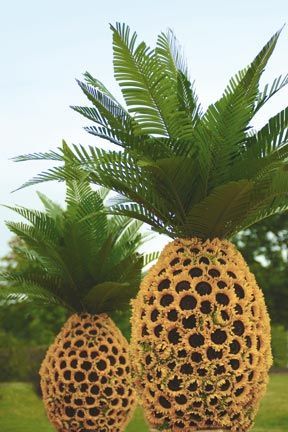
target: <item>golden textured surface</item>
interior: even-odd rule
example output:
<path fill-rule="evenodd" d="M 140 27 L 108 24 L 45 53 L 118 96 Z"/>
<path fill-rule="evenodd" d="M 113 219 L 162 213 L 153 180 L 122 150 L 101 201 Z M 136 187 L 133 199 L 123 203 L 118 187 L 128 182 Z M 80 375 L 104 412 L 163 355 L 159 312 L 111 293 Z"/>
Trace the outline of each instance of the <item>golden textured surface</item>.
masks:
<path fill-rule="evenodd" d="M 157 262 L 144 279 L 137 297 L 133 302 L 132 331 L 131 347 L 135 368 L 135 381 L 139 392 L 146 417 L 151 426 L 159 430 L 190 432 L 200 429 L 230 429 L 234 432 L 247 431 L 251 426 L 268 381 L 268 371 L 272 362 L 270 343 L 270 324 L 262 293 L 242 256 L 230 242 L 217 239 L 204 242 L 196 238 L 189 240 L 177 239 L 166 246 Z"/>
<path fill-rule="evenodd" d="M 120 331 L 106 314 L 94 315 L 83 314 L 79 315 L 75 314 L 68 319 L 55 341 L 48 350 L 40 370 L 43 399 L 48 417 L 57 430 L 63 432 L 85 432 L 89 431 L 108 432 L 119 432 L 124 430 L 135 408 L 136 398 L 131 382 L 131 376 L 128 343 Z"/>

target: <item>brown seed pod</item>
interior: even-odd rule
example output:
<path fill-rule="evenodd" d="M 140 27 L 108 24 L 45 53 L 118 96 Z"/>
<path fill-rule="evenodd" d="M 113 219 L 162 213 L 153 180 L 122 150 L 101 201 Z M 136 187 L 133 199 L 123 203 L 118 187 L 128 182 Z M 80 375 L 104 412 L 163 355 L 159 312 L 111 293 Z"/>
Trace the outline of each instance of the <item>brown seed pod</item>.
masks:
<path fill-rule="evenodd" d="M 270 346 L 270 324 L 262 293 L 242 256 L 230 242 L 217 239 L 204 241 L 194 238 L 190 240 L 175 240 L 167 245 L 156 264 L 144 279 L 137 297 L 133 302 L 132 331 L 131 347 L 137 384 L 146 416 L 151 426 L 161 430 L 186 432 L 201 429 L 228 429 L 234 432 L 246 431 L 251 427 L 261 398 L 266 389 L 269 368 L 272 362 Z"/>
<path fill-rule="evenodd" d="M 40 370 L 43 399 L 48 417 L 57 430 L 63 432 L 82 432 L 98 430 L 104 432 L 119 432 L 124 430 L 134 410 L 136 402 L 135 392 L 131 382 L 130 363 L 128 343 L 120 331 L 106 314 L 94 315 L 84 314 L 80 315 L 76 314 L 69 318 L 48 350 Z"/>

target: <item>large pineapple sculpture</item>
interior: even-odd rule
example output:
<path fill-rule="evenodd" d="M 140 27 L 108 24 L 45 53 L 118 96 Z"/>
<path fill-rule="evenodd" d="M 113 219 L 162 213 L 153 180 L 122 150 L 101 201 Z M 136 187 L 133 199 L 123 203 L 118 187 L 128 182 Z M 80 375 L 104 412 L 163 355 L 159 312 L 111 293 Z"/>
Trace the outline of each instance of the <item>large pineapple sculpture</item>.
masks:
<path fill-rule="evenodd" d="M 273 116 L 259 131 L 253 128 L 253 118 L 267 101 L 288 83 L 288 77 L 280 77 L 260 90 L 259 81 L 276 44 L 280 31 L 274 35 L 251 63 L 232 78 L 220 99 L 203 111 L 190 81 L 183 55 L 171 31 L 159 35 L 155 50 L 143 43 L 137 44 L 137 37 L 126 25 L 118 24 L 112 28 L 115 78 L 119 82 L 127 108 L 123 107 L 101 82 L 86 72 L 85 81 L 78 83 L 93 106 L 89 107 L 77 106 L 72 108 L 96 124 L 87 127 L 88 132 L 121 147 L 120 151 L 80 146 L 64 147 L 56 156 L 65 163 L 31 180 L 28 185 L 46 180 L 74 178 L 79 170 L 85 170 L 90 181 L 110 188 L 119 194 L 113 205 L 114 212 L 141 220 L 160 233 L 166 234 L 173 239 L 163 251 L 158 261 L 144 279 L 136 299 L 133 303 L 132 332 L 132 351 L 136 385 L 141 396 L 145 414 L 152 428 L 163 431 L 182 431 L 226 429 L 237 432 L 247 431 L 251 426 L 267 384 L 271 361 L 269 320 L 261 291 L 240 254 L 230 241 L 237 232 L 268 216 L 288 209 L 288 108 Z M 18 160 L 55 158 L 53 153 L 23 156 Z"/>
<path fill-rule="evenodd" d="M 8 285 L 0 291 L 1 299 L 27 301 L 32 301 L 37 304 L 62 305 L 72 314 L 48 350 L 40 370 L 43 399 L 48 417 L 57 430 L 62 432 L 113 431 L 123 431 L 133 412 L 136 401 L 135 391 L 131 379 L 131 366 L 127 341 L 109 316 L 117 310 L 128 307 L 130 298 L 135 295 L 139 286 L 142 266 L 146 258 L 136 252 L 144 237 L 138 232 L 141 224 L 124 216 L 109 216 L 103 202 L 108 192 L 104 190 L 94 192 L 86 182 L 71 181 L 67 189 L 67 209 L 63 210 L 57 205 L 42 195 L 40 197 L 46 208 L 45 212 L 35 211 L 20 207 L 12 209 L 28 220 L 30 224 L 11 222 L 7 226 L 25 243 L 15 251 L 23 257 L 25 270 L 20 273 L 8 273 L 1 275 Z"/>

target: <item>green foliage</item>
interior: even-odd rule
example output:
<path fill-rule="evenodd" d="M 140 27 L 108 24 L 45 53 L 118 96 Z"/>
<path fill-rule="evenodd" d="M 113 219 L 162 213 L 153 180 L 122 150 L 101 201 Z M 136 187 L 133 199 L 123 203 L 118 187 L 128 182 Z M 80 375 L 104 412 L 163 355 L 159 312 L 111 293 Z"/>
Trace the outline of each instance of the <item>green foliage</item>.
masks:
<path fill-rule="evenodd" d="M 64 166 L 55 167 L 29 181 L 27 185 L 49 180 L 71 180 L 84 172 L 90 182 L 104 186 L 117 192 L 119 196 L 112 208 L 114 213 L 135 218 L 150 225 L 159 232 L 174 237 L 231 237 L 238 232 L 271 215 L 288 209 L 287 193 L 288 189 L 288 107 L 273 117 L 258 131 L 253 129 L 253 117 L 270 99 L 288 83 L 288 76 L 276 78 L 272 84 L 260 89 L 259 82 L 275 47 L 281 31 L 276 32 L 251 63 L 232 77 L 219 100 L 212 104 L 203 112 L 190 79 L 186 62 L 179 44 L 171 31 L 159 35 L 154 49 L 137 40 L 137 34 L 131 32 L 127 25 L 118 23 L 111 27 L 113 36 L 114 70 L 115 77 L 121 88 L 126 107 L 122 106 L 102 83 L 86 71 L 85 82 L 79 82 L 80 87 L 91 103 L 92 107 L 72 107 L 95 124 L 87 128 L 88 132 L 109 141 L 121 149 L 110 151 L 89 147 L 64 145 L 56 152 L 20 156 L 15 160 L 48 159 L 65 161 Z"/>
<path fill-rule="evenodd" d="M 72 181 L 67 183 L 66 209 L 62 210 L 59 206 L 43 195 L 39 195 L 45 208 L 44 212 L 18 207 L 11 208 L 30 223 L 16 222 L 7 222 L 8 227 L 23 242 L 14 246 L 14 254 L 21 257 L 23 263 L 21 268 L 9 268 L 1 274 L 2 281 L 6 283 L 0 289 L 0 297 L 2 304 L 11 304 L 24 301 L 36 304 L 51 304 L 63 307 L 71 311 L 79 312 L 84 311 L 92 313 L 110 312 L 127 307 L 131 298 L 135 296 L 140 282 L 143 264 L 149 262 L 149 258 L 137 252 L 145 237 L 140 233 L 141 223 L 119 215 L 109 216 L 109 207 L 104 204 L 108 191 L 104 189 L 94 192 L 86 181 Z"/>
<path fill-rule="evenodd" d="M 233 240 L 243 255 L 249 267 L 254 274 L 259 285 L 264 292 L 270 316 L 274 325 L 279 324 L 284 326 L 288 330 L 288 293 L 287 289 L 288 271 L 288 245 L 287 241 L 288 235 L 288 219 L 286 214 L 280 214 L 266 219 L 266 220 L 256 224 L 238 234 Z"/>
<path fill-rule="evenodd" d="M 272 344 L 273 362 L 273 366 L 277 368 L 287 368 L 288 364 L 288 335 L 287 330 L 285 330 L 284 326 L 279 325 L 277 326 L 272 326 Z"/>

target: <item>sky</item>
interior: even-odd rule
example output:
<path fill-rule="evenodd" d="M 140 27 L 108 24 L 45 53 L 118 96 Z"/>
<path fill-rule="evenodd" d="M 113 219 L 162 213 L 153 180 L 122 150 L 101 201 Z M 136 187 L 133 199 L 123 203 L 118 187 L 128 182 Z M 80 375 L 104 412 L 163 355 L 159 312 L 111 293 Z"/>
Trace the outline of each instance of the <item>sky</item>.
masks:
<path fill-rule="evenodd" d="M 204 107 L 218 98 L 230 77 L 250 62 L 275 31 L 288 21 L 288 0 L 206 0 L 198 1 L 190 0 L 101 1 L 93 0 L 77 1 L 73 0 L 25 1 L 0 1 L 1 7 L 0 26 L 0 50 L 1 56 L 0 79 L 0 125 L 1 129 L 0 154 L 0 203 L 8 205 L 18 204 L 33 208 L 41 208 L 35 190 L 42 191 L 61 204 L 64 199 L 64 186 L 58 183 L 49 183 L 11 193 L 28 179 L 52 165 L 48 163 L 31 162 L 21 163 L 12 162 L 11 158 L 20 154 L 45 151 L 58 148 L 63 138 L 69 143 L 95 145 L 98 141 L 82 129 L 90 123 L 72 110 L 68 106 L 87 103 L 75 81 L 87 70 L 102 81 L 117 97 L 121 94 L 113 77 L 111 32 L 108 23 L 124 22 L 137 32 L 140 38 L 153 45 L 159 32 L 172 28 L 185 51 L 191 77 L 196 82 L 197 92 Z M 263 85 L 280 75 L 288 73 L 288 25 L 283 31 L 275 51 L 262 80 Z M 258 114 L 255 123 L 255 127 L 261 127 L 269 117 L 285 107 L 288 99 L 288 87 Z M 9 210 L 0 206 L 0 256 L 8 251 L 7 242 L 11 236 L 3 221 L 20 219 Z M 153 246 L 159 247 L 168 240 L 164 238 L 155 240 Z"/>

